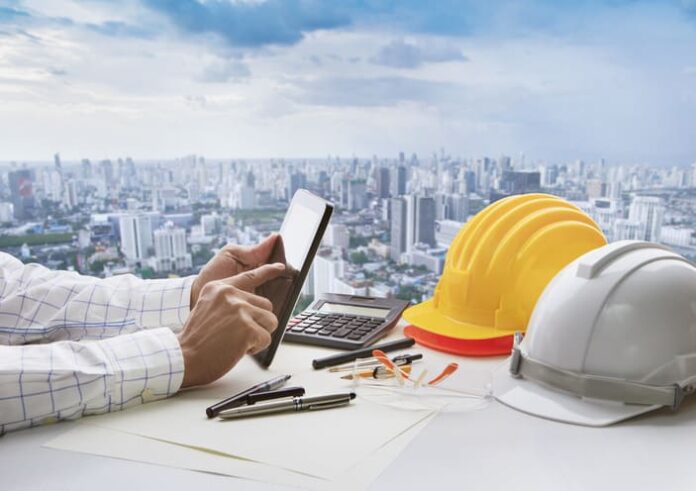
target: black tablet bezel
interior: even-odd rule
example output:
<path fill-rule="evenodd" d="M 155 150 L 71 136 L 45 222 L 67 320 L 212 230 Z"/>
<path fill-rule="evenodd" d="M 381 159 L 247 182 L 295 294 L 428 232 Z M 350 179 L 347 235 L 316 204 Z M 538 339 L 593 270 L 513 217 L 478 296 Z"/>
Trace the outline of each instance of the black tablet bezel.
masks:
<path fill-rule="evenodd" d="M 263 368 L 268 368 L 271 364 L 285 333 L 287 324 L 294 310 L 309 271 L 331 217 L 334 208 L 333 204 L 319 197 L 304 189 L 300 189 L 295 194 L 292 199 L 281 228 L 282 229 L 296 204 L 309 208 L 322 216 L 301 269 L 289 292 L 289 300 L 282 311 L 278 316 L 278 326 L 272 335 L 272 341 L 268 348 L 252 356 Z"/>

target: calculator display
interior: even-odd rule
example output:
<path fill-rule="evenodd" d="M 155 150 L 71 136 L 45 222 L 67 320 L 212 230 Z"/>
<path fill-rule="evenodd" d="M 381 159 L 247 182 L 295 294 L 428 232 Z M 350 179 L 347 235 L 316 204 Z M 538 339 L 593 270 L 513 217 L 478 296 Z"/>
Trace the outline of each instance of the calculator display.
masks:
<path fill-rule="evenodd" d="M 366 316 L 383 319 L 386 318 L 390 310 L 370 307 L 365 307 L 353 305 L 339 304 L 335 304 L 326 302 L 319 307 L 319 312 L 326 313 L 333 313 L 354 315 L 361 316 Z"/>

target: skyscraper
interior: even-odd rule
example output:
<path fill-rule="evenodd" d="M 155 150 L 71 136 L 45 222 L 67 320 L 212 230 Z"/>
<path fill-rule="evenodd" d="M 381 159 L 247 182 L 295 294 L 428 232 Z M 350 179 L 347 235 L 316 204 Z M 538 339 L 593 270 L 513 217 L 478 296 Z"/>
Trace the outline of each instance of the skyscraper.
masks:
<path fill-rule="evenodd" d="M 424 244 L 430 246 L 435 246 L 435 240 L 436 203 L 433 197 L 412 194 L 405 197 L 407 211 L 406 228 L 406 251 L 411 251 L 416 244 Z"/>
<path fill-rule="evenodd" d="M 36 209 L 34 192 L 33 188 L 34 176 L 32 171 L 27 169 L 21 169 L 9 173 L 8 178 L 10 188 L 12 203 L 14 207 L 14 217 L 21 220 L 31 219 L 35 217 Z"/>
<path fill-rule="evenodd" d="M 136 262 L 141 261 L 149 257 L 153 239 L 151 220 L 146 214 L 139 213 L 124 215 L 119 218 L 121 242 L 121 250 L 126 258 L 130 262 Z"/>
<path fill-rule="evenodd" d="M 397 262 L 400 260 L 401 254 L 407 250 L 406 242 L 407 238 L 407 204 L 405 199 L 401 197 L 395 197 L 390 200 L 391 216 L 391 224 L 390 228 L 391 242 L 391 258 Z"/>
<path fill-rule="evenodd" d="M 400 165 L 391 169 L 390 185 L 391 187 L 391 195 L 394 197 L 405 195 L 406 193 L 407 173 L 407 169 L 404 165 Z"/>
<path fill-rule="evenodd" d="M 352 211 L 358 211 L 367 208 L 367 192 L 366 181 L 354 179 L 348 182 L 347 203 L 347 208 Z"/>
<path fill-rule="evenodd" d="M 390 197 L 390 169 L 387 167 L 378 167 L 377 170 L 377 180 L 376 178 L 377 186 L 376 193 L 378 198 L 383 199 Z"/>
<path fill-rule="evenodd" d="M 155 256 L 152 260 L 151 263 L 155 270 L 159 272 L 174 271 L 188 269 L 192 267 L 192 258 L 190 253 L 187 253 L 186 244 L 186 233 L 184 229 L 176 226 L 171 222 L 167 222 L 164 226 L 154 232 L 154 244 Z"/>
<path fill-rule="evenodd" d="M 91 179 L 92 177 L 92 165 L 89 159 L 83 159 L 81 162 L 82 175 L 83 179 Z"/>
<path fill-rule="evenodd" d="M 306 175 L 301 172 L 292 172 L 288 174 L 287 200 L 290 201 L 294 195 L 297 190 L 302 188 L 306 188 Z"/>
<path fill-rule="evenodd" d="M 416 205 L 415 210 L 415 244 L 424 244 L 431 246 L 435 246 L 435 223 L 436 213 L 434 197 L 418 196 L 415 201 Z"/>
<path fill-rule="evenodd" d="M 644 196 L 636 196 L 632 202 L 629 209 L 629 220 L 640 223 L 641 225 L 641 231 L 639 239 L 651 242 L 659 242 L 661 229 L 665 206 L 661 198 Z"/>

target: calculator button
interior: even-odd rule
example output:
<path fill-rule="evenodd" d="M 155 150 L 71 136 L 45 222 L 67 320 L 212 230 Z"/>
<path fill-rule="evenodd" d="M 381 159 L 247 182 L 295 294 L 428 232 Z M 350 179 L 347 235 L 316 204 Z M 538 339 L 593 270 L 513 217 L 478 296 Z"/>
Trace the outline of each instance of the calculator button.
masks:
<path fill-rule="evenodd" d="M 332 331 L 322 330 L 317 333 L 320 336 L 330 336 L 332 333 Z"/>
<path fill-rule="evenodd" d="M 303 327 L 292 327 L 290 330 L 290 332 L 296 333 L 303 332 L 305 328 Z"/>
<path fill-rule="evenodd" d="M 304 330 L 304 333 L 309 334 L 316 334 L 319 330 L 318 328 L 312 327 Z"/>
<path fill-rule="evenodd" d="M 341 338 L 345 337 L 351 333 L 352 332 L 348 329 L 339 329 L 332 334 L 332 337 Z"/>
<path fill-rule="evenodd" d="M 363 338 L 363 334 L 356 334 L 354 333 L 347 336 L 347 339 L 352 340 L 359 340 Z"/>

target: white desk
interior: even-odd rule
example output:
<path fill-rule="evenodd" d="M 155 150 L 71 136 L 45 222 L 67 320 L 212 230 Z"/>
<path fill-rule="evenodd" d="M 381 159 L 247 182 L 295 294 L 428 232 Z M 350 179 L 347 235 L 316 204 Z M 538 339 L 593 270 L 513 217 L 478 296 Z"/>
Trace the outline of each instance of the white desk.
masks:
<path fill-rule="evenodd" d="M 608 428 L 594 429 L 551 422 L 525 415 L 494 402 L 481 410 L 463 413 L 441 414 L 425 429 L 373 485 L 374 490 L 493 489 L 525 490 L 676 489 L 696 489 L 696 397 L 686 401 L 678 413 L 665 410 Z M 62 423 L 8 434 L 0 439 L 0 490 L 61 490 L 120 491 L 143 488 L 174 490 L 252 490 L 285 489 L 261 483 L 208 474 L 42 448 L 42 444 L 73 427 L 74 423 Z M 500 361 L 462 359 L 461 370 L 474 369 L 479 371 Z"/>

